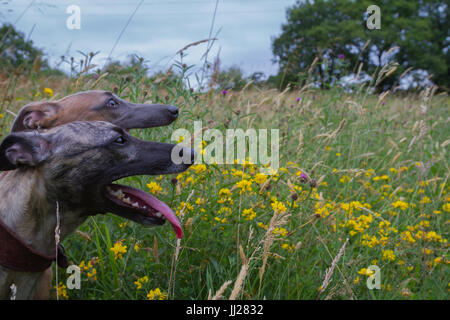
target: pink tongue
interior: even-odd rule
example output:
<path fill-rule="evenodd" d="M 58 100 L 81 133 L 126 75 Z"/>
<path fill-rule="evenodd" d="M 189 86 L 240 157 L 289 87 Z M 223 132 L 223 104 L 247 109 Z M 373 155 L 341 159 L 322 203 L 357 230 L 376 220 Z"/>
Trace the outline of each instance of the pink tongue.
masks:
<path fill-rule="evenodd" d="M 143 200 L 156 210 L 166 217 L 167 220 L 171 223 L 174 230 L 174 231 L 179 239 L 183 237 L 183 234 L 182 229 L 180 223 L 177 217 L 170 207 L 169 207 L 163 202 L 149 194 L 145 193 L 145 197 Z"/>
<path fill-rule="evenodd" d="M 121 185 L 120 184 L 120 189 L 122 189 L 124 193 L 128 193 L 140 199 L 146 203 L 151 207 L 162 214 L 171 224 L 176 234 L 179 239 L 183 237 L 183 232 L 179 221 L 177 217 L 170 207 L 169 207 L 163 202 L 153 196 L 142 191 L 141 190 Z"/>

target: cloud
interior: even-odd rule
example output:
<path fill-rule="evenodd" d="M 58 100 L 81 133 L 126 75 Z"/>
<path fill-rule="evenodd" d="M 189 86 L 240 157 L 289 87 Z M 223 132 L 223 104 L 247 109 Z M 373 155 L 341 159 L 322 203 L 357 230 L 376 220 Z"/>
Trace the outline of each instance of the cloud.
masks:
<path fill-rule="evenodd" d="M 80 56 L 76 51 L 89 52 L 101 51 L 97 59 L 102 64 L 113 47 L 130 16 L 140 1 L 112 1 L 64 0 L 56 2 L 40 1 L 26 12 L 17 24 L 18 28 L 27 34 L 33 29 L 31 37 L 35 44 L 48 53 L 50 62 L 55 62 L 66 52 L 74 56 Z M 129 54 L 136 53 L 153 63 L 161 62 L 161 67 L 168 63 L 178 50 L 190 43 L 207 38 L 209 34 L 215 5 L 215 0 L 194 0 L 190 1 L 178 0 L 143 1 L 143 3 L 123 33 L 112 54 L 113 59 L 125 60 Z M 295 0 L 248 0 L 244 1 L 220 0 L 212 36 L 219 30 L 218 37 L 209 56 L 213 59 L 219 52 L 223 67 L 239 65 L 247 75 L 259 70 L 272 75 L 276 70 L 276 66 L 272 65 L 271 37 L 280 33 L 280 25 L 285 22 L 285 8 L 294 4 Z M 67 20 L 66 7 L 75 3 L 81 7 L 81 30 L 68 30 L 65 25 Z M 14 12 L 4 14 L 3 18 L 10 22 L 14 22 L 31 2 L 23 0 L 14 0 L 9 6 Z M 186 63 L 200 65 L 207 45 L 203 44 L 189 49 L 185 58 Z"/>

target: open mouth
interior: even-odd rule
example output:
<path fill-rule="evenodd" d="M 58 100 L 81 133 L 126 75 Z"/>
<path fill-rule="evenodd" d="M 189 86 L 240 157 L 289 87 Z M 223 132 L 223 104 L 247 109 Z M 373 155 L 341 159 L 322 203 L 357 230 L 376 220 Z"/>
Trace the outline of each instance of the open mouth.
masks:
<path fill-rule="evenodd" d="M 110 184 L 106 187 L 105 196 L 114 203 L 122 208 L 126 208 L 126 214 L 122 213 L 118 213 L 118 215 L 125 217 L 146 225 L 163 225 L 167 219 L 170 222 L 178 238 L 182 238 L 183 233 L 182 230 L 181 225 L 177 217 L 170 207 L 168 207 L 165 203 L 153 196 L 141 190 L 127 186 L 116 184 Z"/>

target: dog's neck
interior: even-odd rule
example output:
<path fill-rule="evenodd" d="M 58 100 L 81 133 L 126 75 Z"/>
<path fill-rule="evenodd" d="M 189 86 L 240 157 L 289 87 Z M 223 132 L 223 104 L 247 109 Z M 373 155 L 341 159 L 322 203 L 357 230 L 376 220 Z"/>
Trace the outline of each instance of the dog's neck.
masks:
<path fill-rule="evenodd" d="M 36 170 L 19 170 L 8 171 L 1 179 L 0 190 L 0 219 L 22 239 L 26 243 L 43 254 L 47 255 L 51 255 L 55 253 L 55 238 L 54 238 L 56 222 L 56 202 L 50 201 L 46 196 L 46 189 L 44 181 L 41 174 Z"/>
<path fill-rule="evenodd" d="M 19 169 L 0 173 L 0 219 L 7 226 L 25 243 L 43 255 L 51 256 L 55 254 L 56 249 L 55 236 L 57 199 L 49 199 L 44 177 L 38 169 L 24 170 Z M 0 266 L 0 299 L 9 299 L 11 295 L 10 285 L 14 284 L 17 289 L 17 299 L 32 299 L 43 272 L 28 272 L 14 271 Z M 60 217 L 61 241 L 78 227 L 87 218 L 78 212 L 64 210 L 65 205 L 61 202 Z"/>

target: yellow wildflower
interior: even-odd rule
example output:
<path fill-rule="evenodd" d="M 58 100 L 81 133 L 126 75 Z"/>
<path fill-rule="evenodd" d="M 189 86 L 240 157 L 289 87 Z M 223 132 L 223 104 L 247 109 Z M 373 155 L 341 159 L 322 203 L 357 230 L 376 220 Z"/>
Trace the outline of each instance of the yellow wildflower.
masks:
<path fill-rule="evenodd" d="M 450 212 L 450 201 L 449 203 L 445 203 L 442 207 L 442 209 L 446 212 Z"/>
<path fill-rule="evenodd" d="M 404 210 L 408 209 L 409 205 L 408 203 L 400 200 L 397 201 L 391 204 L 395 208 L 399 208 L 400 210 Z"/>
<path fill-rule="evenodd" d="M 436 257 L 433 262 L 433 263 L 435 266 L 443 262 L 444 261 L 446 261 L 442 258 L 444 257 Z"/>
<path fill-rule="evenodd" d="M 426 196 L 424 196 L 422 200 L 420 202 L 421 204 L 425 204 L 430 203 L 432 202 L 430 198 Z"/>
<path fill-rule="evenodd" d="M 145 277 L 138 278 L 134 283 L 136 286 L 137 290 L 140 290 L 142 287 L 144 283 L 148 283 L 148 280 L 149 282 L 148 276 L 143 276 Z"/>
<path fill-rule="evenodd" d="M 215 217 L 214 219 L 218 222 L 221 223 L 226 223 L 227 222 L 226 218 Z"/>
<path fill-rule="evenodd" d="M 412 293 L 411 292 L 408 288 L 403 288 L 401 291 L 401 295 L 405 297 L 407 297 L 411 296 Z"/>
<path fill-rule="evenodd" d="M 248 180 L 244 179 L 242 180 L 237 182 L 236 185 L 241 191 L 239 192 L 242 193 L 246 192 L 251 192 L 252 190 L 252 180 Z"/>
<path fill-rule="evenodd" d="M 288 233 L 288 232 L 285 228 L 279 227 L 278 227 L 274 229 L 273 232 L 274 235 L 278 235 L 282 237 L 286 237 Z"/>
<path fill-rule="evenodd" d="M 413 236 L 411 232 L 409 231 L 405 231 L 401 233 L 400 232 L 400 236 L 402 240 L 410 243 L 415 243 L 416 241 Z"/>
<path fill-rule="evenodd" d="M 114 244 L 114 246 L 109 250 L 112 251 L 114 254 L 114 258 L 115 260 L 120 259 L 118 260 L 122 259 L 122 255 L 126 253 L 127 251 L 127 246 L 124 246 L 123 243 L 124 239 L 122 239 Z"/>
<path fill-rule="evenodd" d="M 44 93 L 51 97 L 53 96 L 53 90 L 50 88 L 44 88 Z"/>
<path fill-rule="evenodd" d="M 129 221 L 123 221 L 125 222 L 121 222 L 119 225 L 119 227 L 123 229 L 124 228 L 128 226 L 129 225 Z"/>
<path fill-rule="evenodd" d="M 67 299 L 69 298 L 67 294 L 67 289 L 66 285 L 63 284 L 63 282 L 59 282 L 58 287 L 54 286 L 56 287 L 53 288 L 58 289 L 58 297 L 60 298 Z"/>
<path fill-rule="evenodd" d="M 377 245 L 381 243 L 380 242 L 375 235 L 371 236 L 367 234 L 363 234 L 362 237 L 361 241 L 361 245 L 366 246 L 370 248 L 372 248 Z"/>
<path fill-rule="evenodd" d="M 224 215 L 228 216 L 231 215 L 232 211 L 233 210 L 229 207 L 223 207 L 219 209 L 218 214 L 220 215 Z"/>
<path fill-rule="evenodd" d="M 136 242 L 134 246 L 135 253 L 136 252 L 138 252 L 142 247 L 143 246 L 142 243 Z"/>
<path fill-rule="evenodd" d="M 183 213 L 183 215 L 190 211 L 193 211 L 194 209 L 194 207 L 188 202 L 181 201 L 178 207 L 177 208 L 176 212 L 175 212 L 177 216 L 180 216 L 181 213 Z"/>
<path fill-rule="evenodd" d="M 254 212 L 253 208 L 248 208 L 250 209 L 244 209 L 242 213 L 242 215 L 245 219 L 245 220 L 249 221 L 247 220 L 252 220 L 256 217 L 256 213 Z"/>
<path fill-rule="evenodd" d="M 196 174 L 198 174 L 206 172 L 206 165 L 204 164 L 198 164 L 190 167 L 192 168 L 190 169 L 194 170 Z"/>
<path fill-rule="evenodd" d="M 167 294 L 160 292 L 162 291 L 158 288 L 154 289 L 156 290 L 150 290 L 148 294 L 147 295 L 148 300 L 166 300 L 167 298 Z"/>
<path fill-rule="evenodd" d="M 387 175 L 384 175 L 380 176 L 376 176 L 371 179 L 374 181 L 385 180 L 389 180 L 389 176 Z"/>
<path fill-rule="evenodd" d="M 153 182 L 148 183 L 147 186 L 153 194 L 159 194 L 162 190 L 162 188 L 160 184 L 156 182 L 155 182 L 151 181 Z"/>
<path fill-rule="evenodd" d="M 231 196 L 231 191 L 227 188 L 223 188 L 219 190 L 219 196 L 221 197 L 226 196 L 228 196 L 226 197 Z"/>
<path fill-rule="evenodd" d="M 394 250 L 384 250 L 382 251 L 383 257 L 382 255 L 382 260 L 395 261 L 396 256 L 395 255 L 393 251 Z"/>
<path fill-rule="evenodd" d="M 287 211 L 287 207 L 285 206 L 283 202 L 278 202 L 280 201 L 276 200 L 271 204 L 273 210 L 277 213 L 283 213 Z"/>
<path fill-rule="evenodd" d="M 258 222 L 257 225 L 257 226 L 267 230 L 268 229 L 268 225 L 263 224 L 262 222 Z"/>
<path fill-rule="evenodd" d="M 232 173 L 231 174 L 232 176 L 237 177 L 243 179 L 248 179 L 249 177 L 249 175 L 243 171 L 241 170 L 231 169 Z"/>
<path fill-rule="evenodd" d="M 375 272 L 376 271 L 372 270 L 366 268 L 362 268 L 362 269 L 358 271 L 358 274 L 367 276 L 368 277 L 372 276 Z"/>
<path fill-rule="evenodd" d="M 334 205 L 330 203 L 326 203 L 324 204 L 320 202 L 316 202 L 315 207 L 315 214 L 323 218 L 329 216 L 331 211 L 334 209 Z"/>
<path fill-rule="evenodd" d="M 262 184 L 267 181 L 267 175 L 261 173 L 257 173 L 254 177 L 254 181 L 259 184 Z"/>
<path fill-rule="evenodd" d="M 290 245 L 287 243 L 283 243 L 281 247 L 282 247 L 282 249 L 286 250 L 292 253 L 294 250 L 295 246 L 293 245 L 294 244 Z"/>
<path fill-rule="evenodd" d="M 92 268 L 91 270 L 87 272 L 87 274 L 88 278 L 95 281 L 96 279 L 97 281 L 97 276 L 96 278 L 97 273 L 96 268 Z"/>

